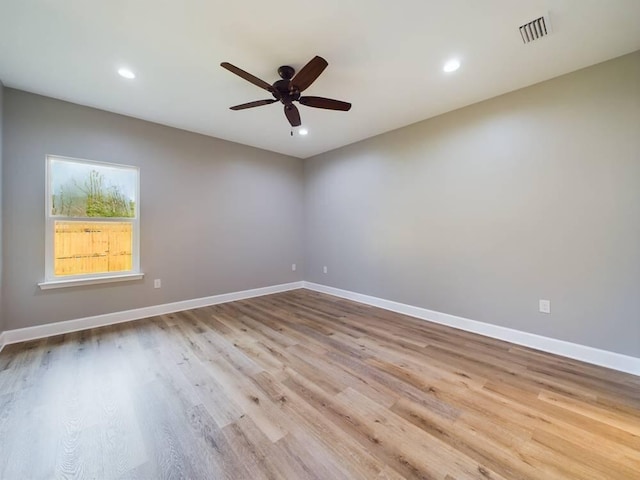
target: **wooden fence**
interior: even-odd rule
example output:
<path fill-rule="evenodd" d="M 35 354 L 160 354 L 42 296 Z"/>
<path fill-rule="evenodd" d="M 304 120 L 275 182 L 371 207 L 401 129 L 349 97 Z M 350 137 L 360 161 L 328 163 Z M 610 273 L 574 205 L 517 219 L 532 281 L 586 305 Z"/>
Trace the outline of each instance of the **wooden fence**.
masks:
<path fill-rule="evenodd" d="M 55 226 L 54 249 L 54 267 L 55 275 L 69 275 L 123 271 L 132 270 L 132 224 L 124 222 L 89 222 L 85 223 L 56 221 Z"/>

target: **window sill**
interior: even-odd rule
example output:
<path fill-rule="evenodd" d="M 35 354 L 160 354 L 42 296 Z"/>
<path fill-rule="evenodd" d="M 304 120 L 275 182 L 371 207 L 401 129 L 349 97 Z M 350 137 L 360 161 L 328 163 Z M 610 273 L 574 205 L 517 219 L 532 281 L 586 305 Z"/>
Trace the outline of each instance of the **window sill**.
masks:
<path fill-rule="evenodd" d="M 139 280 L 144 277 L 144 273 L 134 273 L 130 274 L 126 274 L 113 276 L 96 277 L 80 279 L 58 280 L 42 282 L 37 285 L 43 290 L 81 286 L 118 282 Z"/>

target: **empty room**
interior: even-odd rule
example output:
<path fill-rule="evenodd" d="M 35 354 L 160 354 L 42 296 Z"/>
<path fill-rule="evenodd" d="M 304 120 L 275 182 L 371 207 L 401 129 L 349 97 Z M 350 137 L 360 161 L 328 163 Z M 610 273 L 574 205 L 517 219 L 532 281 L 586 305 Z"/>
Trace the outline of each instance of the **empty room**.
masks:
<path fill-rule="evenodd" d="M 399 480 L 404 479 L 640 480 L 640 2 L 636 0 L 512 0 L 302 1 L 0 0 L 0 480 L 59 479 Z"/>

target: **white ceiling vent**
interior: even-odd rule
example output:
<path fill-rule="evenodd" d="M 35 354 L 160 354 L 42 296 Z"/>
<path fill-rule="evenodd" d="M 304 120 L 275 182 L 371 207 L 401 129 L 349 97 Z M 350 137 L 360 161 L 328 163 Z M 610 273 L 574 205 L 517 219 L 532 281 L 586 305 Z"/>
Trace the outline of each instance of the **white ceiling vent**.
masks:
<path fill-rule="evenodd" d="M 550 34 L 551 32 L 551 26 L 548 15 L 544 15 L 520 26 L 519 29 L 523 42 L 526 44 L 539 39 Z"/>

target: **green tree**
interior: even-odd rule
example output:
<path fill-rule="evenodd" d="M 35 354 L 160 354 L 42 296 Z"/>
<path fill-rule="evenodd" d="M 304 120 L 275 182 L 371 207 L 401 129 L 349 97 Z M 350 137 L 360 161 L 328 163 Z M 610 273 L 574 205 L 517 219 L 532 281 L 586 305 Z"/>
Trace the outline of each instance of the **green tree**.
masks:
<path fill-rule="evenodd" d="M 68 184 L 61 186 L 52 198 L 52 209 L 54 215 L 89 217 L 133 217 L 135 213 L 135 202 L 128 199 L 117 185 L 106 186 L 104 175 L 96 170 L 91 170 L 86 178 L 80 182 L 74 178 Z"/>

